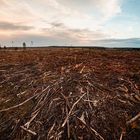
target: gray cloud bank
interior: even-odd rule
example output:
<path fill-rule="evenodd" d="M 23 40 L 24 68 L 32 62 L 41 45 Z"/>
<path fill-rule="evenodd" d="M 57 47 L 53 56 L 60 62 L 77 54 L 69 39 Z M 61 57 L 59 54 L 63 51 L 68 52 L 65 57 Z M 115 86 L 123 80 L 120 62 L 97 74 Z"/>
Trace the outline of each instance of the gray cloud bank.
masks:
<path fill-rule="evenodd" d="M 0 24 L 0 30 L 26 30 L 24 31 L 30 30 L 34 28 L 33 26 L 21 25 L 13 23 L 7 22 L 5 22 L 1 21 Z"/>
<path fill-rule="evenodd" d="M 130 38 L 126 39 L 109 39 L 96 41 L 96 44 L 100 46 L 100 45 L 105 47 L 109 47 L 124 48 L 128 48 L 126 47 L 131 48 L 140 48 L 140 38 Z"/>

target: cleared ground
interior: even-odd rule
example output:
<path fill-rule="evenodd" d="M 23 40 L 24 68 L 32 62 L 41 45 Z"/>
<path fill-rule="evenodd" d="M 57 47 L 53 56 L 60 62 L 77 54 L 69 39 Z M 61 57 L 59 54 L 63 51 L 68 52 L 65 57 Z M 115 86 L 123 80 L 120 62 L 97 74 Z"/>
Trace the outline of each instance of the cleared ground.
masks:
<path fill-rule="evenodd" d="M 23 49 L 12 50 L 8 49 L 0 50 L 0 140 L 9 139 L 13 139 L 17 140 L 21 139 L 54 140 L 64 140 L 68 139 L 75 140 L 122 140 L 138 140 L 140 135 L 140 123 L 139 119 L 140 115 L 140 50 L 108 49 L 86 48 L 38 48 L 36 49 L 31 49 L 21 50 Z"/>

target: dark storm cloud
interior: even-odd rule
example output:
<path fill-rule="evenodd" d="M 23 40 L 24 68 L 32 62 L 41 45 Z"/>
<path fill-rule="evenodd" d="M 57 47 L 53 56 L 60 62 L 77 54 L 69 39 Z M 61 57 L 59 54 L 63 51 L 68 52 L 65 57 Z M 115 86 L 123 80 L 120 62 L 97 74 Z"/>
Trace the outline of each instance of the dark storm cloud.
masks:
<path fill-rule="evenodd" d="M 34 28 L 33 26 L 21 25 L 8 22 L 2 22 L 4 21 L 0 22 L 0 30 L 26 30 L 24 31 L 29 30 L 30 30 Z"/>

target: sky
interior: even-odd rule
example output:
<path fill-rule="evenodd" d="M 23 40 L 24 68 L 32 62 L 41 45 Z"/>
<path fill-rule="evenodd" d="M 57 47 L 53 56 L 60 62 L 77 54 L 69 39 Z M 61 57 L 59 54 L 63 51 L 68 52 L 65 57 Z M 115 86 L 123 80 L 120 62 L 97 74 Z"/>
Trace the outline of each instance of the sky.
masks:
<path fill-rule="evenodd" d="M 117 47 L 140 47 L 140 0 L 23 0 L 25 1 L 17 0 L 0 0 L 0 45 L 13 46 L 22 46 L 22 42 L 26 42 L 27 46 L 35 46 L 64 45 L 77 46 L 75 45 L 84 46 L 94 46 Z"/>

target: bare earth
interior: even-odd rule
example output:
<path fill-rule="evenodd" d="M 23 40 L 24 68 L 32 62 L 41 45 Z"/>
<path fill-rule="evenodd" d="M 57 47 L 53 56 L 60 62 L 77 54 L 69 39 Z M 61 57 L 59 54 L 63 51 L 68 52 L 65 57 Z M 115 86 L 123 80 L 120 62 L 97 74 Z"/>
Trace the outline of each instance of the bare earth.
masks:
<path fill-rule="evenodd" d="M 140 50 L 105 49 L 89 48 L 38 48 L 36 49 L 28 49 L 24 50 L 20 49 L 16 50 L 4 49 L 0 49 L 0 140 L 139 140 L 140 136 Z"/>

